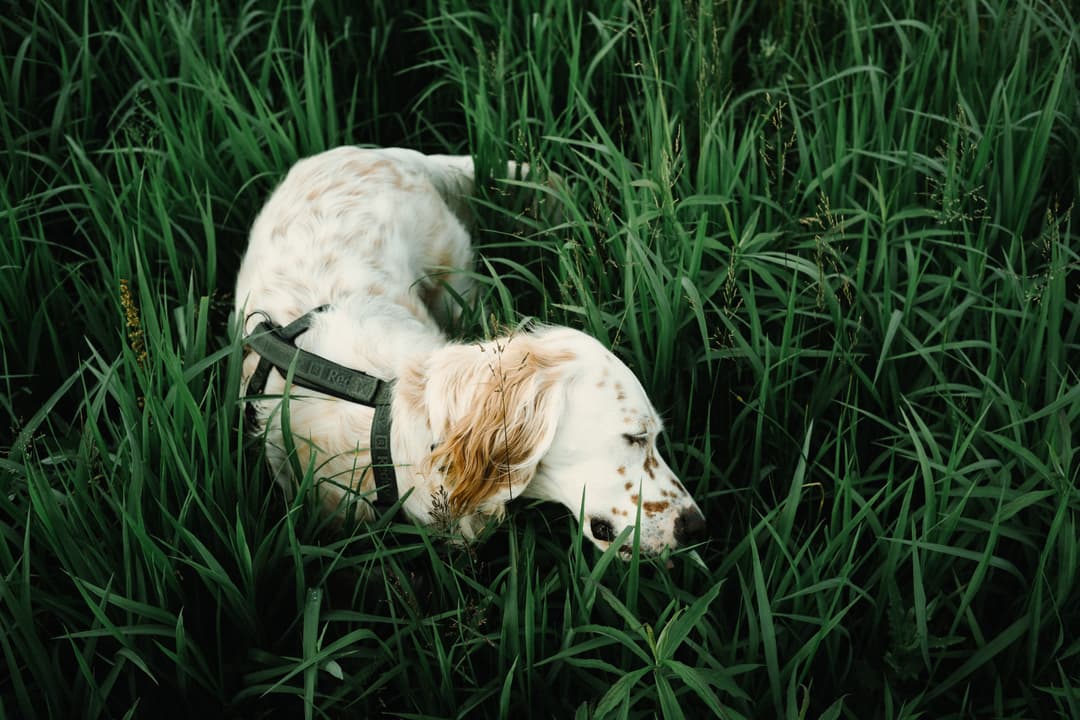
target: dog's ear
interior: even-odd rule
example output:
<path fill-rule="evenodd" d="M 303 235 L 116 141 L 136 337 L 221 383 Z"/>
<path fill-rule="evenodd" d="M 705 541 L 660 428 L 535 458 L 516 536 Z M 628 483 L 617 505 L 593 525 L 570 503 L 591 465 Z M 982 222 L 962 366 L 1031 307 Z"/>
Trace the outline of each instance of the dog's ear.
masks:
<path fill-rule="evenodd" d="M 469 348 L 470 362 L 458 365 L 446 376 L 448 396 L 454 399 L 458 410 L 446 418 L 446 435 L 430 455 L 430 467 L 442 470 L 449 493 L 450 509 L 458 518 L 475 513 L 500 514 L 507 500 L 521 493 L 534 476 L 538 464 L 551 445 L 564 403 L 564 381 L 571 352 L 545 350 L 535 339 L 526 335 L 500 339 L 479 348 Z"/>

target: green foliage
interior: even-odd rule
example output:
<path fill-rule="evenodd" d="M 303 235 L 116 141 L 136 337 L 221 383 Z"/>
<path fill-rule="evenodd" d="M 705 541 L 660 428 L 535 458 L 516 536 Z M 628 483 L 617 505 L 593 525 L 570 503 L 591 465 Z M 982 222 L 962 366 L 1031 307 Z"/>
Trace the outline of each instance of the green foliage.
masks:
<path fill-rule="evenodd" d="M 1080 381 L 1080 236 L 1072 222 L 1080 184 L 1080 24 L 1064 0 L 921 2 L 723 0 L 714 2 L 516 0 L 481 9 L 464 1 L 167 4 L 154 12 L 133 1 L 46 0 L 12 6 L 0 26 L 0 717 L 433 717 L 1075 717 L 1080 715 Z M 244 438 L 237 396 L 241 347 L 227 327 L 231 288 L 251 219 L 294 160 L 342 143 L 399 144 L 437 152 L 471 152 L 489 176 L 508 158 L 528 161 L 549 180 L 492 180 L 475 205 L 482 303 L 460 330 L 475 337 L 528 315 L 585 329 L 612 347 L 637 373 L 668 420 L 664 451 L 709 516 L 711 541 L 666 563 L 595 552 L 562 508 L 522 504 L 477 547 L 449 545 L 437 531 L 386 519 L 342 533 L 324 526 L 308 497 L 316 468 L 305 468 L 301 494 L 288 504 L 272 489 L 257 445 Z"/>

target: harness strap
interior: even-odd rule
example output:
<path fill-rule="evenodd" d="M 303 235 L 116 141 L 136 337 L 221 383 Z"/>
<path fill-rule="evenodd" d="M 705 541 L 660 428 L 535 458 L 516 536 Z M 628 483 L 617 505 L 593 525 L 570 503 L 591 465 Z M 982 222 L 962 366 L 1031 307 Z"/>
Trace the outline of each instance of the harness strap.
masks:
<path fill-rule="evenodd" d="M 248 399 L 263 394 L 271 368 L 275 368 L 286 378 L 291 368 L 293 384 L 375 409 L 370 435 L 371 466 L 374 476 L 377 495 L 373 505 L 378 511 L 390 508 L 398 499 L 396 474 L 392 458 L 390 442 L 393 381 L 385 381 L 358 370 L 344 366 L 295 346 L 295 339 L 310 328 L 314 314 L 324 310 L 327 306 L 320 306 L 283 327 L 268 320 L 261 323 L 245 338 L 245 342 L 260 356 L 260 361 L 248 384 Z M 248 410 L 254 412 L 249 403 Z"/>

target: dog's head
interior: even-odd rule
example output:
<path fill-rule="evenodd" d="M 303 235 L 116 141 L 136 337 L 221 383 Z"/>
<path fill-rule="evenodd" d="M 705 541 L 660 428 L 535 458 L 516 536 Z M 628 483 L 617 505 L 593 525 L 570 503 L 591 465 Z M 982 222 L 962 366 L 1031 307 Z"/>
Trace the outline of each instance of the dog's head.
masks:
<path fill-rule="evenodd" d="M 426 396 L 431 423 L 437 441 L 428 462 L 429 469 L 444 476 L 452 512 L 461 518 L 503 514 L 506 501 L 521 496 L 561 502 L 574 513 L 584 510 L 584 534 L 601 548 L 607 548 L 625 528 L 639 525 L 641 551 L 651 554 L 704 539 L 705 521 L 700 509 L 660 454 L 656 443 L 663 424 L 638 380 L 629 369 L 595 339 L 567 328 L 545 328 L 474 346 L 453 346 L 442 351 L 429 370 Z M 629 557 L 628 539 L 619 554 Z"/>

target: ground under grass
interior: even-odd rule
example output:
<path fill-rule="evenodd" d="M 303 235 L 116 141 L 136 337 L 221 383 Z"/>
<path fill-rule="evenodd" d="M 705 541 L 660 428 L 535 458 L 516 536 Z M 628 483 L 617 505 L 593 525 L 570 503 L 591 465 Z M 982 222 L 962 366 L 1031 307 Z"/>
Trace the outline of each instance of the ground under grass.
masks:
<path fill-rule="evenodd" d="M 817 718 L 1080 717 L 1080 233 L 1074 224 L 1080 163 L 1080 25 L 1066 1 L 736 0 L 705 2 L 514 0 L 481 10 L 464 1 L 165 4 L 45 0 L 8 7 L 0 23 L 0 717 L 632 717 Z M 520 504 L 482 543 L 464 550 L 419 527 L 388 520 L 340 534 L 323 528 L 304 491 L 288 506 L 271 487 L 257 444 L 245 439 L 237 397 L 240 347 L 229 331 L 230 292 L 251 219 L 294 160 L 342 143 L 402 144 L 429 151 L 473 153 L 484 172 L 514 157 L 562 177 L 554 186 L 489 182 L 475 208 L 482 303 L 467 315 L 460 334 L 477 338 L 527 315 L 582 328 L 603 340 L 636 371 L 668 423 L 662 449 L 709 517 L 710 541 L 693 556 L 625 564 L 583 543 L 574 518 L 560 507 Z"/>

